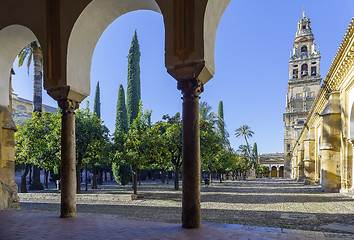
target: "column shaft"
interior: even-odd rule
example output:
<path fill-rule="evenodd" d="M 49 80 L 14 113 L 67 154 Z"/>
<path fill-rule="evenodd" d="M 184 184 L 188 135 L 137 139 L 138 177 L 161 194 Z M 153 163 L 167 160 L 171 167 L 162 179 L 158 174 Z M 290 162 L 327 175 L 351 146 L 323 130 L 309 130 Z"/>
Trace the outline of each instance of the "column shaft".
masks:
<path fill-rule="evenodd" d="M 76 216 L 76 160 L 75 137 L 75 110 L 79 104 L 70 100 L 62 100 L 64 101 L 59 101 L 59 105 L 62 110 L 62 125 L 61 148 L 61 214 L 60 218 L 67 218 Z"/>
<path fill-rule="evenodd" d="M 195 79 L 179 81 L 178 84 L 178 89 L 182 90 L 183 98 L 183 121 L 182 125 L 183 159 L 183 175 L 182 184 L 183 188 L 182 207 L 182 227 L 187 228 L 197 228 L 201 227 L 201 218 L 200 195 L 200 138 L 199 115 L 199 97 L 202 87 L 201 83 Z"/>

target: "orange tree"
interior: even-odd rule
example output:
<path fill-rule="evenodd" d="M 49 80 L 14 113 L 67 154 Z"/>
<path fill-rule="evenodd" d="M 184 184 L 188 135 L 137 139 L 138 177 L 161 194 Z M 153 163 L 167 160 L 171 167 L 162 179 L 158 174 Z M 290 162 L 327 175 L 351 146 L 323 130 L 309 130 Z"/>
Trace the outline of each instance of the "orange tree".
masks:
<path fill-rule="evenodd" d="M 107 147 L 109 146 L 108 131 L 107 127 L 103 126 L 103 121 L 99 119 L 97 115 L 90 112 L 88 104 L 86 108 L 77 110 L 75 122 L 76 126 L 76 147 L 77 169 L 77 193 L 80 193 L 81 189 L 80 188 L 81 183 L 80 178 L 80 173 L 82 169 L 83 164 L 91 166 L 94 170 L 93 171 L 94 175 L 93 180 L 93 188 L 97 188 L 96 177 L 96 166 L 103 164 L 102 161 L 109 158 L 104 154 L 107 153 L 108 155 Z M 86 188 L 87 186 L 87 176 L 86 178 Z"/>
<path fill-rule="evenodd" d="M 208 171 L 210 180 L 212 180 L 212 172 L 218 163 L 216 162 L 218 161 L 217 154 L 221 151 L 221 147 L 219 138 L 215 131 L 214 132 L 214 128 L 213 124 L 209 121 L 204 120 L 200 120 L 200 139 L 201 153 L 202 167 L 203 169 Z"/>
<path fill-rule="evenodd" d="M 153 154 L 154 148 L 154 135 L 151 130 L 151 126 L 150 121 L 151 111 L 142 112 L 142 104 L 140 104 L 139 109 L 139 113 L 137 117 L 133 121 L 128 131 L 124 144 L 124 148 L 119 151 L 118 149 L 114 155 L 114 157 L 119 164 L 124 164 L 132 166 L 133 176 L 134 174 L 133 184 L 134 194 L 138 194 L 137 193 L 138 168 L 142 167 L 146 164 Z"/>
<path fill-rule="evenodd" d="M 61 113 L 52 114 L 46 112 L 42 113 L 34 112 L 31 118 L 22 126 L 18 125 L 18 130 L 15 135 L 15 155 L 16 165 L 22 164 L 26 166 L 24 175 L 21 178 L 21 192 L 27 192 L 26 183 L 26 178 L 29 168 L 32 164 L 45 169 L 46 177 L 46 186 L 48 189 L 48 176 L 49 170 L 57 170 L 60 165 L 60 153 L 61 149 L 60 145 L 61 133 Z"/>

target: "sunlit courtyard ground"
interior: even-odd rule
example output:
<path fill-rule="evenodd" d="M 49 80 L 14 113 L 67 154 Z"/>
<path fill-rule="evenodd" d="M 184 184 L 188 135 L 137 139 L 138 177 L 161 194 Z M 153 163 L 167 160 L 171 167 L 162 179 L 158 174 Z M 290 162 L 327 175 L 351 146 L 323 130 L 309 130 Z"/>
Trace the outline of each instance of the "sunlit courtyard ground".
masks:
<path fill-rule="evenodd" d="M 213 222 L 292 229 L 354 233 L 354 199 L 337 193 L 322 193 L 319 186 L 306 186 L 293 180 L 281 179 L 258 179 L 245 181 L 239 180 L 220 183 L 216 180 L 209 186 L 201 185 L 202 222 Z M 97 190 L 83 191 L 78 197 L 77 213 L 107 214 L 120 216 L 118 218 L 145 220 L 149 221 L 179 223 L 181 222 L 181 197 L 182 191 L 174 191 L 172 182 L 165 184 L 157 181 L 142 181 L 138 188 L 138 200 L 129 200 L 132 191 L 131 186 L 120 186 L 113 182 L 106 182 Z M 44 192 L 38 193 L 21 194 L 21 211 L 35 211 L 60 213 L 59 194 L 52 190 L 53 193 Z"/>

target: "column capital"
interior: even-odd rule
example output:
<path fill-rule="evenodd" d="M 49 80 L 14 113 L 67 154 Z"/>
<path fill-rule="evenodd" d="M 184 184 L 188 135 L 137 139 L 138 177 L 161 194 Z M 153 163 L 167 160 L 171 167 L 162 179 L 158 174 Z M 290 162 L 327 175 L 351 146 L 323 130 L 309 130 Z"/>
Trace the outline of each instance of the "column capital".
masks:
<path fill-rule="evenodd" d="M 76 101 L 68 99 L 60 99 L 62 100 L 58 100 L 58 104 L 60 108 L 61 108 L 63 112 L 70 113 L 74 113 L 75 111 L 75 110 L 79 108 L 79 103 Z"/>
<path fill-rule="evenodd" d="M 193 79 L 187 79 L 178 81 L 177 86 L 178 90 L 180 90 L 182 91 L 183 97 L 187 97 L 194 98 L 192 97 L 199 98 L 199 95 L 204 91 L 204 87 L 201 81 L 195 78 L 191 78 Z"/>

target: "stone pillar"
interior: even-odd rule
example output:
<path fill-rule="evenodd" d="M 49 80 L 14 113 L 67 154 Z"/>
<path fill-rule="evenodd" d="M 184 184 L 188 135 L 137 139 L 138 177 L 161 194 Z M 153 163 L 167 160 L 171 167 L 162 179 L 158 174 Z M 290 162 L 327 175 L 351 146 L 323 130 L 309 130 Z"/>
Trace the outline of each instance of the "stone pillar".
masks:
<path fill-rule="evenodd" d="M 321 179 L 322 191 L 327 192 L 339 192 L 340 188 L 341 181 L 340 176 L 340 145 L 341 141 L 340 137 L 341 117 L 340 105 L 339 96 L 340 98 L 339 92 L 331 92 L 328 103 L 323 111 L 320 115 L 323 119 L 322 132 L 322 138 L 321 151 L 322 155 L 321 164 L 322 167 L 321 172 Z"/>
<path fill-rule="evenodd" d="M 20 209 L 20 200 L 17 193 L 18 189 L 17 185 L 14 180 L 15 170 L 15 154 L 14 147 L 15 143 L 14 134 L 17 129 L 15 124 L 12 118 L 12 94 L 11 77 L 14 73 L 12 69 L 10 73 L 9 86 L 9 106 L 4 112 L 0 112 L 0 177 L 0 209 L 8 208 L 13 209 Z"/>
<path fill-rule="evenodd" d="M 58 100 L 58 104 L 62 111 L 62 125 L 61 148 L 61 213 L 60 217 L 65 218 L 76 217 L 76 161 L 75 138 L 75 111 L 80 105 L 76 102 L 68 99 Z"/>
<path fill-rule="evenodd" d="M 297 163 L 298 168 L 298 172 L 297 181 L 303 181 L 304 179 L 304 151 L 303 144 L 301 144 L 300 149 L 299 147 L 297 158 L 298 156 L 298 165 Z"/>
<path fill-rule="evenodd" d="M 314 140 L 315 133 L 315 129 L 311 128 L 307 137 L 304 141 L 304 161 L 303 159 L 304 165 L 304 178 L 305 184 L 314 184 L 315 182 L 315 138 Z"/>
<path fill-rule="evenodd" d="M 197 228 L 201 227 L 201 217 L 200 194 L 200 138 L 199 115 L 199 96 L 203 89 L 203 85 L 196 78 L 178 81 L 178 89 L 182 91 L 183 97 L 183 121 L 182 125 L 183 165 L 182 186 L 183 186 L 182 209 L 182 227 L 187 228 Z"/>

